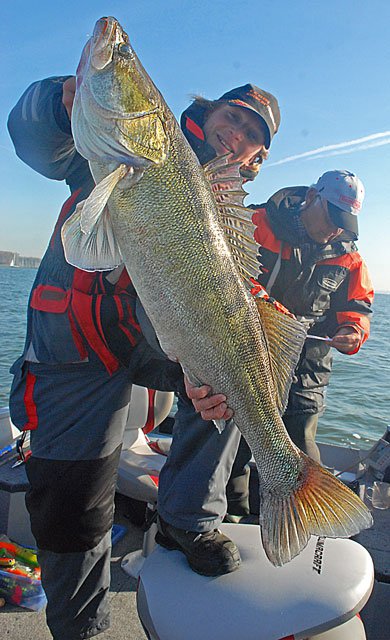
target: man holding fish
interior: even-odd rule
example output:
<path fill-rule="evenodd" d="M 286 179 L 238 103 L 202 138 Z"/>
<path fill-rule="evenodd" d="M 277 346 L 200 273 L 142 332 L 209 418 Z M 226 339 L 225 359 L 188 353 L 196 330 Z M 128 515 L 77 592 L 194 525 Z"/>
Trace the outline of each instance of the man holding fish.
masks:
<path fill-rule="evenodd" d="M 75 92 L 75 78 L 65 76 L 34 83 L 22 97 L 10 116 L 9 127 L 18 155 L 32 167 L 50 178 L 67 180 L 73 194 L 63 208 L 33 288 L 29 310 L 29 325 L 25 353 L 13 368 L 15 377 L 10 403 L 13 420 L 21 429 L 31 429 L 33 456 L 27 468 L 31 486 L 27 502 L 40 551 L 44 587 L 48 598 L 47 619 L 54 638 L 89 637 L 109 627 L 107 598 L 109 585 L 110 534 L 114 486 L 109 474 L 115 474 L 130 393 L 129 368 L 132 381 L 151 387 L 175 390 L 185 397 L 181 368 L 151 352 L 140 336 L 131 282 L 121 270 L 113 277 L 108 273 L 85 274 L 67 264 L 63 257 L 58 231 L 79 200 L 85 198 L 93 186 L 88 164 L 73 148 L 69 121 Z M 242 164 L 242 172 L 246 179 L 255 179 L 279 122 L 279 111 L 274 97 L 251 84 L 234 90 L 217 101 L 196 100 L 182 115 L 182 126 L 188 140 L 203 164 L 217 155 L 229 153 Z M 239 432 L 231 427 L 217 440 L 224 466 L 230 469 L 239 441 Z M 213 557 L 212 564 L 227 554 L 229 563 L 239 555 L 234 543 L 219 534 L 213 550 L 207 536 L 202 540 Z M 269 129 L 263 118 L 270 100 L 273 109 L 267 119 L 276 118 L 275 124 Z M 101 505 L 90 507 L 99 489 L 102 493 Z M 88 594 L 83 595 L 83 581 L 90 580 Z M 258 110 L 254 92 L 265 102 Z M 65 292 L 70 289 L 73 301 L 69 304 Z M 88 574 L 83 578 L 81 566 Z M 203 421 L 193 412 L 196 420 Z"/>
<path fill-rule="evenodd" d="M 62 210 L 30 297 L 26 350 L 12 368 L 15 376 L 10 405 L 13 420 L 18 427 L 31 430 L 32 455 L 26 467 L 31 486 L 27 499 L 34 534 L 39 544 L 43 584 L 48 597 L 47 619 L 55 640 L 93 637 L 110 626 L 108 605 L 110 538 L 115 477 L 130 394 L 130 380 L 153 388 L 174 389 L 181 393 L 177 432 L 186 425 L 198 444 L 201 437 L 194 427 L 201 422 L 184 395 L 181 367 L 149 349 L 141 335 L 136 300 L 138 291 L 166 354 L 183 365 L 193 381 L 206 381 L 228 396 L 241 429 L 259 460 L 264 517 L 261 526 L 263 545 L 271 561 L 280 565 L 301 551 L 311 533 L 348 536 L 371 524 L 370 516 L 356 496 L 296 449 L 286 434 L 279 417 L 287 398 L 290 374 L 305 336 L 298 322 L 281 318 L 270 304 L 261 305 L 264 323 L 278 326 L 273 353 L 288 354 L 286 370 L 270 361 L 256 306 L 238 277 L 238 271 L 252 275 L 252 252 L 249 247 L 247 261 L 241 254 L 248 216 L 241 204 L 224 208 L 225 192 L 219 192 L 219 200 L 232 243 L 229 252 L 216 217 L 216 205 L 210 188 L 165 103 L 142 68 L 123 30 L 113 17 L 99 20 L 81 58 L 72 125 L 78 148 L 89 163 L 75 150 L 70 129 L 68 91 L 72 93 L 72 79 L 53 78 L 30 86 L 11 115 L 9 126 L 19 156 L 34 168 L 51 178 L 66 179 L 73 193 Z M 208 504 L 190 515 L 196 527 L 186 527 L 186 511 L 178 512 L 179 523 L 169 512 L 178 510 L 163 474 L 161 479 L 167 490 L 161 501 L 160 543 L 183 550 L 194 570 L 213 576 L 236 569 L 241 561 L 236 546 L 215 529 L 226 511 L 224 491 L 241 435 L 233 422 L 218 423 L 220 435 L 212 424 L 203 423 L 204 440 L 194 465 L 200 473 L 189 484 L 176 477 L 174 490 L 188 497 L 196 486 L 196 501 Z M 245 85 L 223 95 L 217 103 L 195 102 L 193 113 L 184 114 L 183 131 L 203 165 L 216 155 L 228 154 L 229 160 L 208 168 L 211 185 L 230 184 L 238 162 L 244 177 L 254 178 L 280 121 L 276 98 L 253 85 Z M 224 356 L 234 358 L 244 344 L 255 363 L 239 368 L 247 383 L 234 391 L 234 374 L 225 386 L 223 378 L 232 368 L 220 362 L 215 380 L 214 362 L 220 361 L 221 349 L 207 338 L 207 331 L 215 326 L 217 343 L 223 333 Z M 288 527 L 282 542 L 272 517 L 282 492 L 297 517 L 292 537 L 289 523 L 275 513 L 282 527 Z M 191 308 L 190 320 L 200 320 L 199 329 L 183 335 L 175 313 Z M 307 483 L 316 490 L 312 511 L 305 510 Z M 211 255 L 206 278 L 192 268 Z M 181 449 L 175 437 L 166 480 Z M 263 415 L 264 433 L 245 428 L 249 418 L 256 424 Z M 122 93 L 120 88 L 136 75 L 138 90 Z M 178 277 L 185 277 L 176 296 L 169 296 L 172 283 L 177 287 Z M 252 384 L 252 390 L 242 408 L 238 398 Z M 204 350 L 209 356 L 211 368 L 196 359 Z M 177 208 L 175 194 L 178 181 L 183 208 Z M 169 248 L 178 255 L 165 254 L 164 244 L 172 239 L 177 238 Z M 239 320 L 238 331 L 230 332 L 229 323 Z M 320 501 L 331 495 L 331 511 Z M 196 289 L 207 303 L 200 310 Z M 131 263 L 131 281 L 122 265 Z M 151 224 L 146 234 L 144 223 L 152 213 Z M 122 241 L 135 233 L 138 238 L 127 244 Z M 196 218 L 188 225 L 187 208 Z M 281 466 L 272 464 L 276 455 L 281 456 Z M 156 201 L 143 197 L 151 189 Z M 216 395 L 210 405 L 217 404 L 222 398 Z M 221 305 L 210 304 L 216 295 Z M 113 137 L 112 117 L 117 121 Z M 64 258 L 60 234 L 69 264 Z M 233 253 L 240 267 L 233 266 Z M 220 272 L 211 274 L 216 263 Z M 209 492 L 215 486 L 215 499 Z"/>

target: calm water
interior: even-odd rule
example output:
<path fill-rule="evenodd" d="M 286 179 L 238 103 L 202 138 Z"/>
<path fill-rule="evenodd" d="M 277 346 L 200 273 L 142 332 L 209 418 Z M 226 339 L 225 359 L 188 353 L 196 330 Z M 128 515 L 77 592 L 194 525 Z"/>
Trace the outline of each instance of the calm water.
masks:
<path fill-rule="evenodd" d="M 326 442 L 343 444 L 349 443 L 368 448 L 371 442 L 381 436 L 390 420 L 390 349 L 389 345 L 390 325 L 390 295 L 376 294 L 371 337 L 358 354 L 351 357 L 343 356 L 334 350 L 334 369 L 327 397 L 327 409 L 321 420 L 319 430 L 319 439 Z M 1 293 L 0 316 L 0 408 L 7 404 L 11 378 L 9 367 L 20 354 L 24 344 L 26 309 L 28 295 L 37 271 L 30 269 L 1 267 L 0 272 L 0 289 Z"/>

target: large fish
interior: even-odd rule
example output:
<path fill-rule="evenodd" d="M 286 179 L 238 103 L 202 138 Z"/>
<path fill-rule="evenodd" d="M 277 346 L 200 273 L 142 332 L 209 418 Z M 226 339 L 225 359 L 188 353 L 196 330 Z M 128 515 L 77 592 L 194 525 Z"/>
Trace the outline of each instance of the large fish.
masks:
<path fill-rule="evenodd" d="M 270 561 L 276 565 L 288 562 L 305 547 L 311 534 L 348 537 L 372 525 L 371 515 L 359 498 L 319 465 L 302 453 L 290 440 L 281 418 L 288 394 L 291 378 L 305 335 L 299 322 L 281 313 L 267 302 L 254 300 L 245 283 L 256 269 L 256 248 L 252 244 L 251 212 L 243 207 L 237 168 L 223 160 L 209 165 L 204 172 L 163 98 L 141 65 L 124 31 L 114 18 L 102 18 L 96 24 L 93 35 L 85 46 L 77 72 L 77 87 L 72 116 L 72 128 L 77 149 L 88 160 L 97 186 L 63 227 L 63 242 L 67 260 L 84 270 L 110 270 L 124 262 L 164 350 L 170 358 L 179 361 L 192 380 L 209 384 L 215 392 L 225 393 L 234 412 L 236 423 L 251 448 L 259 472 L 260 522 L 263 546 Z"/>

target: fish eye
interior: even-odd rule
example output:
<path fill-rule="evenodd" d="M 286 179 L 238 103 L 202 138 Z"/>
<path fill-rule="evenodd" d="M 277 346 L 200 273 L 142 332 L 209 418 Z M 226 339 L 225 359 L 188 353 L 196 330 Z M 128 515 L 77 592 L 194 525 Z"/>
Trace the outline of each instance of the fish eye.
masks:
<path fill-rule="evenodd" d="M 132 54 L 132 50 L 128 43 L 122 43 L 120 45 L 119 43 L 118 50 L 119 54 L 126 56 L 130 56 Z"/>

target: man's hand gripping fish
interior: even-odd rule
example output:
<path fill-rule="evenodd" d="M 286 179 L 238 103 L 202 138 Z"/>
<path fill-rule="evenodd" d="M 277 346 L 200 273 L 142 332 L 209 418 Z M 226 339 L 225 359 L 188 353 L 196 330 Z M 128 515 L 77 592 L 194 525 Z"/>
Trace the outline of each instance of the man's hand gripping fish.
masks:
<path fill-rule="evenodd" d="M 225 394 L 234 412 L 235 422 L 251 448 L 259 473 L 261 537 L 265 551 L 272 564 L 281 565 L 289 561 L 305 547 L 311 534 L 347 538 L 372 525 L 371 515 L 359 498 L 339 481 L 300 451 L 290 440 L 281 418 L 287 400 L 292 374 L 306 335 L 301 324 L 260 299 L 256 300 L 249 294 L 250 280 L 258 271 L 250 210 L 245 209 L 238 167 L 220 159 L 202 168 L 161 95 L 143 68 L 119 23 L 113 17 L 100 19 L 83 52 L 77 73 L 77 87 L 72 116 L 72 128 L 77 149 L 88 160 L 97 186 L 63 227 L 63 241 L 66 257 L 71 264 L 86 270 L 107 270 L 125 264 L 163 349 L 170 358 L 179 361 L 191 380 L 210 385 L 214 392 Z"/>

